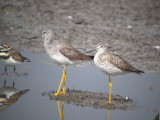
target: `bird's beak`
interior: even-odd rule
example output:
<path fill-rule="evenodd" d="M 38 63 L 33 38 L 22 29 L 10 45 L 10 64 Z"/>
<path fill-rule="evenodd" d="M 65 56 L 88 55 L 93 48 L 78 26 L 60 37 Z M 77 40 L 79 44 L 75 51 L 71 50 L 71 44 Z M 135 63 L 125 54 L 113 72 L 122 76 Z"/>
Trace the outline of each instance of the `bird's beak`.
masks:
<path fill-rule="evenodd" d="M 92 49 L 94 50 L 87 51 L 86 53 L 90 53 L 96 51 L 96 49 Z"/>
<path fill-rule="evenodd" d="M 29 38 L 29 40 L 40 38 L 43 36 L 40 34 L 39 35 Z"/>
<path fill-rule="evenodd" d="M 29 40 L 36 39 L 40 37 L 38 36 L 33 37 L 29 38 Z"/>

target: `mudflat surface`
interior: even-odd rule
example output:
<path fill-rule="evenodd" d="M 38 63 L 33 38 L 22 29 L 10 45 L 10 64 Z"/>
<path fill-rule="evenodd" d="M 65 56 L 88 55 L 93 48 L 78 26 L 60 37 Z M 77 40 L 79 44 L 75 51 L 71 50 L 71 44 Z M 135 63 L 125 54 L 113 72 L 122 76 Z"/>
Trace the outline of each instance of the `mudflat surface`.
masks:
<path fill-rule="evenodd" d="M 79 106 L 87 106 L 102 109 L 120 109 L 122 110 L 135 109 L 135 104 L 133 100 L 127 97 L 123 97 L 119 95 L 112 95 L 113 99 L 112 100 L 112 104 L 108 104 L 108 94 L 104 93 L 91 92 L 87 91 L 75 90 L 68 90 L 66 94 L 64 95 L 62 95 L 54 96 L 55 91 L 46 92 L 41 95 L 46 96 L 47 96 L 51 99 L 49 100 L 63 101 L 69 104 L 73 104 Z"/>
<path fill-rule="evenodd" d="M 22 50 L 30 50 L 34 52 L 44 52 L 43 43 L 43 39 L 38 39 L 31 41 L 27 39 L 40 34 L 42 30 L 50 28 L 54 31 L 53 39 L 61 39 L 69 42 L 75 47 L 81 51 L 85 53 L 89 50 L 94 49 L 97 43 L 104 42 L 111 46 L 107 49 L 120 55 L 130 63 L 136 67 L 146 72 L 151 71 L 160 71 L 160 48 L 159 50 L 160 42 L 160 1 L 158 0 L 101 0 L 81 0 L 77 1 L 71 0 L 28 0 L 0 0 L 0 43 L 8 43 L 13 47 Z"/>

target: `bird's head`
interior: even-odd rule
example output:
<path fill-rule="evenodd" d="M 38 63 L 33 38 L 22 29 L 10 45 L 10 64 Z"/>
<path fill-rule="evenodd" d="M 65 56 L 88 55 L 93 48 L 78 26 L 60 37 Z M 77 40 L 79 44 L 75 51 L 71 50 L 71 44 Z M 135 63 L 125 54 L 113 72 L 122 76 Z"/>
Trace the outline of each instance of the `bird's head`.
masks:
<path fill-rule="evenodd" d="M 96 50 L 99 52 L 100 51 L 101 51 L 105 52 L 107 49 L 107 44 L 105 43 L 101 43 L 97 44 Z"/>
<path fill-rule="evenodd" d="M 0 47 L 0 51 L 3 52 L 10 50 L 12 48 L 7 44 L 1 44 Z"/>
<path fill-rule="evenodd" d="M 41 36 L 44 37 L 52 36 L 53 33 L 51 29 L 43 31 L 42 30 Z"/>
<path fill-rule="evenodd" d="M 42 37 L 47 38 L 51 38 L 53 33 L 51 29 L 46 30 L 42 31 L 43 32 L 39 35 L 31 38 L 29 38 L 29 40 L 34 39 L 36 39 Z"/>

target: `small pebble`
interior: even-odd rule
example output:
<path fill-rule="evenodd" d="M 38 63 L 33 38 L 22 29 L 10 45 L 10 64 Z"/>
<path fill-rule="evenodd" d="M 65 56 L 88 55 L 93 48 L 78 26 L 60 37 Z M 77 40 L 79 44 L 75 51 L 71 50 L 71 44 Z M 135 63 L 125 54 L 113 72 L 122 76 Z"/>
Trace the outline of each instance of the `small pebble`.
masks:
<path fill-rule="evenodd" d="M 119 53 L 115 51 L 114 54 L 118 54 Z"/>
<path fill-rule="evenodd" d="M 127 28 L 129 29 L 133 29 L 133 26 L 132 25 L 128 25 Z"/>
<path fill-rule="evenodd" d="M 73 19 L 73 17 L 72 16 L 68 16 L 68 19 Z"/>
<path fill-rule="evenodd" d="M 130 97 L 126 97 L 126 100 L 130 99 L 128 98 Z"/>
<path fill-rule="evenodd" d="M 152 47 L 159 50 L 160 48 L 160 46 L 154 46 Z"/>

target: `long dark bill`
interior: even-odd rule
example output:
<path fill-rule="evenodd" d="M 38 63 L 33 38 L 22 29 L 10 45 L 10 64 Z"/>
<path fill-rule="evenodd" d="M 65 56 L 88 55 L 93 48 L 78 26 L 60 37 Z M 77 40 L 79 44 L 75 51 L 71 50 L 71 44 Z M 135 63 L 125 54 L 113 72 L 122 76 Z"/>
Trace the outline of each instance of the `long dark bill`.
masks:
<path fill-rule="evenodd" d="M 36 35 L 35 37 L 29 38 L 29 40 L 33 39 L 37 39 L 38 37 Z"/>

